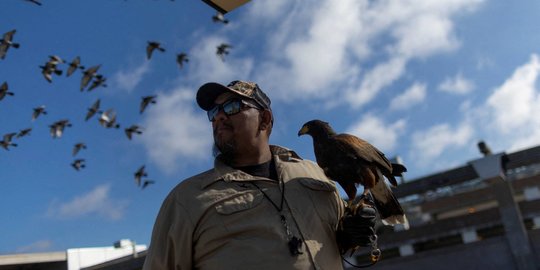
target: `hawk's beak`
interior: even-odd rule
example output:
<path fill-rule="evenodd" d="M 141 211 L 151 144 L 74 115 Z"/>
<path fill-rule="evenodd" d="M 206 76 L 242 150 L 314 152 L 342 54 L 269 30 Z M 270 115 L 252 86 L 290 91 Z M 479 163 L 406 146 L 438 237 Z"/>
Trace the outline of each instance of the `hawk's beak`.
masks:
<path fill-rule="evenodd" d="M 300 130 L 299 129 L 298 136 L 300 136 L 306 134 L 309 130 L 309 128 L 308 127 L 304 125 Z"/>

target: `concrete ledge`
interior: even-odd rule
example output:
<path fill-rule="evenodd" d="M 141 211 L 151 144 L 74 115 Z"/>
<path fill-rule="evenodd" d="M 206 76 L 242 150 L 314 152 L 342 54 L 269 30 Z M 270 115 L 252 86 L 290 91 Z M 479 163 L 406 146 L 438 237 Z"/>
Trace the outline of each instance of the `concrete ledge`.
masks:
<path fill-rule="evenodd" d="M 20 254 L 0 255 L 0 265 L 7 265 L 22 264 L 35 263 L 56 262 L 65 261 L 67 260 L 67 256 L 66 252 L 48 252 L 46 253 L 30 253 Z"/>

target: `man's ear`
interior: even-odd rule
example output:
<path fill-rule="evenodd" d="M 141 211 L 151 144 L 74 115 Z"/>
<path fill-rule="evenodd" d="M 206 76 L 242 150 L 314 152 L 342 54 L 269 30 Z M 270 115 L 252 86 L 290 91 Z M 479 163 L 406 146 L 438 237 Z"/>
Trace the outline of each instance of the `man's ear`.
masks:
<path fill-rule="evenodd" d="M 270 127 L 272 124 L 272 120 L 273 116 L 271 111 L 269 110 L 263 110 L 260 115 L 261 115 L 261 119 L 260 128 L 262 130 L 270 128 Z"/>

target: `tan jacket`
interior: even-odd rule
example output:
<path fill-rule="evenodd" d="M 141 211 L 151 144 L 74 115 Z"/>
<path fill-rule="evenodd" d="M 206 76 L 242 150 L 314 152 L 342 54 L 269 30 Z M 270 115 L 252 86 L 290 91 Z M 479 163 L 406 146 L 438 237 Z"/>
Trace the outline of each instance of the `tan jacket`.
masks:
<path fill-rule="evenodd" d="M 314 162 L 300 159 L 294 152 L 277 146 L 272 146 L 278 177 L 285 182 L 284 204 L 281 214 L 250 181 L 255 183 L 275 204 L 279 205 L 281 194 L 278 183 L 274 180 L 253 176 L 227 166 L 216 158 L 214 168 L 203 173 L 184 180 L 173 189 L 163 203 L 155 223 L 150 246 L 143 269 L 148 270 L 168 269 L 172 270 L 203 269 L 342 269 L 342 263 L 335 237 L 335 231 L 344 211 L 345 204 L 337 192 L 335 184 L 326 177 L 321 169 Z M 280 219 L 280 214 L 285 216 L 293 235 L 304 240 L 301 250 L 303 254 L 292 257 L 287 246 L 288 241 L 285 229 Z"/>

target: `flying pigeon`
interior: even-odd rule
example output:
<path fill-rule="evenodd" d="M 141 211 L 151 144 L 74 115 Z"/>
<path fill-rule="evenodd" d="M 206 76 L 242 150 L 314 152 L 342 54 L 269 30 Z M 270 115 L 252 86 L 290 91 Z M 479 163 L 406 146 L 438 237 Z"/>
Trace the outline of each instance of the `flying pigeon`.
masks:
<path fill-rule="evenodd" d="M 4 149 L 9 151 L 9 146 L 17 147 L 16 146 L 18 145 L 14 143 L 10 141 L 12 141 L 12 137 L 16 135 L 18 133 L 8 133 L 3 135 L 3 139 L 4 140 L 0 141 L 0 147 L 1 145 Z"/>
<path fill-rule="evenodd" d="M 74 58 L 69 64 L 68 71 L 67 69 L 66 76 L 68 77 L 70 76 L 78 69 L 84 70 L 84 66 L 81 66 L 80 63 L 80 57 L 78 56 Z"/>
<path fill-rule="evenodd" d="M 42 69 L 42 73 L 46 80 L 50 83 L 52 82 L 52 74 L 55 74 L 59 76 L 62 74 L 62 71 L 57 68 L 58 63 L 59 64 L 64 62 L 63 61 L 60 57 L 56 56 L 49 56 L 49 61 L 44 64 L 46 65 L 42 66 L 38 66 Z"/>
<path fill-rule="evenodd" d="M 72 156 L 76 156 L 78 152 L 82 149 L 86 149 L 87 147 L 85 143 L 79 142 L 81 143 L 76 143 L 73 148 L 72 152 Z"/>
<path fill-rule="evenodd" d="M 183 67 L 183 63 L 186 62 L 186 63 L 189 62 L 189 58 L 188 60 L 187 55 L 186 53 L 181 53 L 177 54 L 176 60 L 181 70 Z"/>
<path fill-rule="evenodd" d="M 165 52 L 165 49 L 160 46 L 162 45 L 158 42 L 152 41 L 148 41 L 148 44 L 146 48 L 147 58 L 147 59 L 151 59 L 152 54 L 155 49 L 156 49 L 162 52 Z"/>
<path fill-rule="evenodd" d="M 89 108 L 85 118 L 85 121 L 88 121 L 91 117 L 97 113 L 101 113 L 103 112 L 99 110 L 100 104 L 100 99 L 98 99 L 98 100 L 94 102 L 92 106 Z"/>
<path fill-rule="evenodd" d="M 229 53 L 228 49 L 233 47 L 230 45 L 225 43 L 221 43 L 217 48 L 217 49 L 216 53 L 219 58 L 223 61 L 225 61 L 224 57 L 229 54 Z"/>
<path fill-rule="evenodd" d="M 8 90 L 8 86 L 7 82 L 4 82 L 0 87 L 0 100 L 3 100 L 6 95 L 8 95 L 13 96 L 14 94 L 13 92 L 9 92 Z"/>
<path fill-rule="evenodd" d="M 101 65 L 97 65 L 89 68 L 84 71 L 83 72 L 83 76 L 81 80 L 80 91 L 83 91 L 93 77 L 95 77 L 96 72 L 97 72 Z"/>
<path fill-rule="evenodd" d="M 121 126 L 117 123 L 116 122 L 116 112 L 112 109 L 110 109 L 102 113 L 99 119 L 99 122 L 103 127 L 108 128 L 115 127 L 113 128 L 118 128 Z"/>
<path fill-rule="evenodd" d="M 132 138 L 132 134 L 134 133 L 138 134 L 142 134 L 142 132 L 141 128 L 137 125 L 131 125 L 130 127 L 125 129 L 125 133 L 129 140 L 133 139 Z"/>
<path fill-rule="evenodd" d="M 32 121 L 36 120 L 41 114 L 45 114 L 46 116 L 47 112 L 45 110 L 45 106 L 43 105 L 40 106 L 35 108 L 33 108 Z"/>
<path fill-rule="evenodd" d="M 143 165 L 136 171 L 134 175 L 135 180 L 135 184 L 136 182 L 137 186 L 140 186 L 141 184 L 141 178 L 147 176 L 147 173 L 145 171 L 145 165 Z"/>
<path fill-rule="evenodd" d="M 49 63 L 56 64 L 56 65 L 59 64 L 65 63 L 65 61 L 60 57 L 56 55 L 49 55 Z"/>
<path fill-rule="evenodd" d="M 156 182 L 152 180 L 147 179 L 145 180 L 144 180 L 143 184 L 141 188 L 141 189 L 145 189 L 148 185 L 153 184 Z"/>
<path fill-rule="evenodd" d="M 103 75 L 97 74 L 99 75 L 96 75 L 90 86 L 87 91 L 90 91 L 96 88 L 97 87 L 101 86 L 103 87 L 107 87 L 107 84 L 105 84 L 106 79 Z"/>
<path fill-rule="evenodd" d="M 33 3 L 40 6 L 43 4 L 37 0 L 25 0 L 25 1 Z"/>
<path fill-rule="evenodd" d="M 212 16 L 213 23 L 214 22 L 220 22 L 224 24 L 228 24 L 229 21 L 228 20 L 224 18 L 224 16 L 221 12 L 217 12 L 216 15 Z"/>
<path fill-rule="evenodd" d="M 4 34 L 2 40 L 0 40 L 0 59 L 4 59 L 8 50 L 10 47 L 19 48 L 20 46 L 20 44 L 12 42 L 13 36 L 15 34 L 16 30 L 14 29 Z"/>
<path fill-rule="evenodd" d="M 403 165 L 390 163 L 383 153 L 367 142 L 355 136 L 343 133 L 339 134 L 335 133 L 328 123 L 318 120 L 313 120 L 305 123 L 299 131 L 298 136 L 306 134 L 312 135 L 316 160 L 318 164 L 329 178 L 339 183 L 348 196 L 348 203 L 353 212 L 360 206 L 365 203 L 365 199 L 370 193 L 384 225 L 407 224 L 407 219 L 401 206 L 386 182 L 385 177 L 393 186 L 397 186 L 397 182 L 394 176 L 400 175 L 407 170 Z M 356 196 L 358 183 L 364 186 L 362 198 L 357 205 L 352 204 Z"/>
<path fill-rule="evenodd" d="M 150 103 L 155 104 L 156 102 L 156 95 L 151 95 L 153 96 L 146 96 L 142 97 L 142 100 L 140 104 L 140 114 L 142 114 L 146 108 Z"/>
<path fill-rule="evenodd" d="M 58 138 L 62 136 L 64 131 L 65 127 L 71 127 L 72 125 L 67 119 L 63 119 L 53 123 L 52 125 L 49 125 L 50 131 L 51 136 L 54 138 Z"/>
<path fill-rule="evenodd" d="M 85 167 L 85 159 L 76 159 L 72 164 L 71 162 L 71 166 L 76 170 L 79 171 L 80 169 Z"/>
<path fill-rule="evenodd" d="M 27 129 L 20 130 L 18 134 L 17 133 L 16 138 L 20 138 L 24 136 L 29 135 L 32 129 L 33 128 L 25 128 Z"/>

